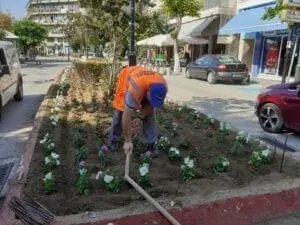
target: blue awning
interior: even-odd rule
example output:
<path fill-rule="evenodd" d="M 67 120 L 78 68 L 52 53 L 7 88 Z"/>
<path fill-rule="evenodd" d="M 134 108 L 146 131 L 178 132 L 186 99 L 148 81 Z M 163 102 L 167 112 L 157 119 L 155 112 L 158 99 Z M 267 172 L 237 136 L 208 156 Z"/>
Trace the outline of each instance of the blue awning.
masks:
<path fill-rule="evenodd" d="M 251 8 L 253 9 L 248 9 L 241 11 L 234 17 L 224 26 L 220 29 L 219 34 L 222 35 L 230 35 L 242 33 L 263 32 L 268 31 L 283 30 L 288 28 L 288 24 L 284 22 L 283 24 L 280 20 L 278 16 L 273 19 L 269 20 L 262 20 L 262 18 L 265 12 L 267 7 L 266 6 L 261 6 L 263 7 Z M 268 7 L 271 7 L 275 5 L 269 5 Z"/>

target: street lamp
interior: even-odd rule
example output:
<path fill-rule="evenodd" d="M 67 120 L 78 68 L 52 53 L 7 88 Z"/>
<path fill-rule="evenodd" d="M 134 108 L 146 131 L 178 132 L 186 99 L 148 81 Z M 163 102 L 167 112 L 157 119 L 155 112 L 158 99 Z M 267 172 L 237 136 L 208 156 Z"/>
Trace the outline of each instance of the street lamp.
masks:
<path fill-rule="evenodd" d="M 135 0 L 129 0 L 130 2 L 131 13 L 130 26 L 130 48 L 128 57 L 129 61 L 129 66 L 135 66 L 137 64 L 136 59 L 135 41 Z"/>

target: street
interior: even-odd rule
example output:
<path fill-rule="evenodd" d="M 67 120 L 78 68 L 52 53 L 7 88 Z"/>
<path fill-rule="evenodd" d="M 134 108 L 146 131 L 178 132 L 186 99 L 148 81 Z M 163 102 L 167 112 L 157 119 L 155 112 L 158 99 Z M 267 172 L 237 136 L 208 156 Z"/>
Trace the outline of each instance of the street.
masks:
<path fill-rule="evenodd" d="M 22 68 L 24 88 L 24 100 L 21 102 L 16 102 L 12 101 L 4 107 L 2 120 L 0 124 L 0 164 L 3 164 L 12 162 L 17 166 L 24 152 L 24 147 L 32 128 L 36 112 L 43 98 L 43 95 L 47 92 L 48 88 L 53 80 L 53 74 L 57 71 L 67 66 L 67 64 L 49 64 L 47 65 L 32 65 Z M 17 168 L 15 165 L 12 175 L 15 174 Z"/>
<path fill-rule="evenodd" d="M 263 137 L 276 138 L 280 143 L 284 143 L 286 136 L 285 134 L 268 134 L 262 130 L 254 113 L 255 101 L 256 97 L 268 84 L 253 82 L 249 85 L 219 84 L 211 85 L 204 81 L 192 79 L 188 79 L 183 76 L 166 76 L 169 88 L 168 98 L 176 101 L 183 102 L 207 115 L 211 114 L 215 118 L 221 121 L 229 123 L 232 127 L 243 130 L 256 137 Z M 288 142 L 288 146 L 297 151 L 300 151 L 300 136 L 294 135 L 289 137 Z"/>

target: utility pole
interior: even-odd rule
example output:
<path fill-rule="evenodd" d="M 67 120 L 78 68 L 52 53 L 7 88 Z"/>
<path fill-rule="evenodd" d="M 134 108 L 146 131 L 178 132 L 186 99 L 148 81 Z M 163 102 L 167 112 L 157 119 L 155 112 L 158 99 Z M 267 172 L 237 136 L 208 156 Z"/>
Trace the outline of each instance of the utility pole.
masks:
<path fill-rule="evenodd" d="M 135 66 L 137 64 L 136 59 L 135 41 L 135 4 L 135 0 L 129 0 L 130 2 L 131 13 L 130 26 L 130 48 L 128 57 L 129 61 L 129 66 Z"/>
<path fill-rule="evenodd" d="M 286 82 L 287 75 L 289 70 L 290 54 L 291 49 L 292 45 L 292 41 L 294 26 L 290 27 L 288 40 L 286 49 L 284 65 L 282 77 L 282 83 L 285 84 Z"/>

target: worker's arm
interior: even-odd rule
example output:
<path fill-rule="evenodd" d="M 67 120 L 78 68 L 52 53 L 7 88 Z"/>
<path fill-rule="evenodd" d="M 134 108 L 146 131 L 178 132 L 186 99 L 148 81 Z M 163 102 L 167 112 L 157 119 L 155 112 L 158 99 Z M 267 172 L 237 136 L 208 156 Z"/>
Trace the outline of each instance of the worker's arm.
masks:
<path fill-rule="evenodd" d="M 130 153 L 131 153 L 133 149 L 132 136 L 132 120 L 135 109 L 139 108 L 138 107 L 138 104 L 132 96 L 130 92 L 128 91 L 127 90 L 125 101 L 125 108 L 123 112 L 122 121 L 122 125 L 125 143 L 124 144 L 124 148 L 125 154 Z"/>

